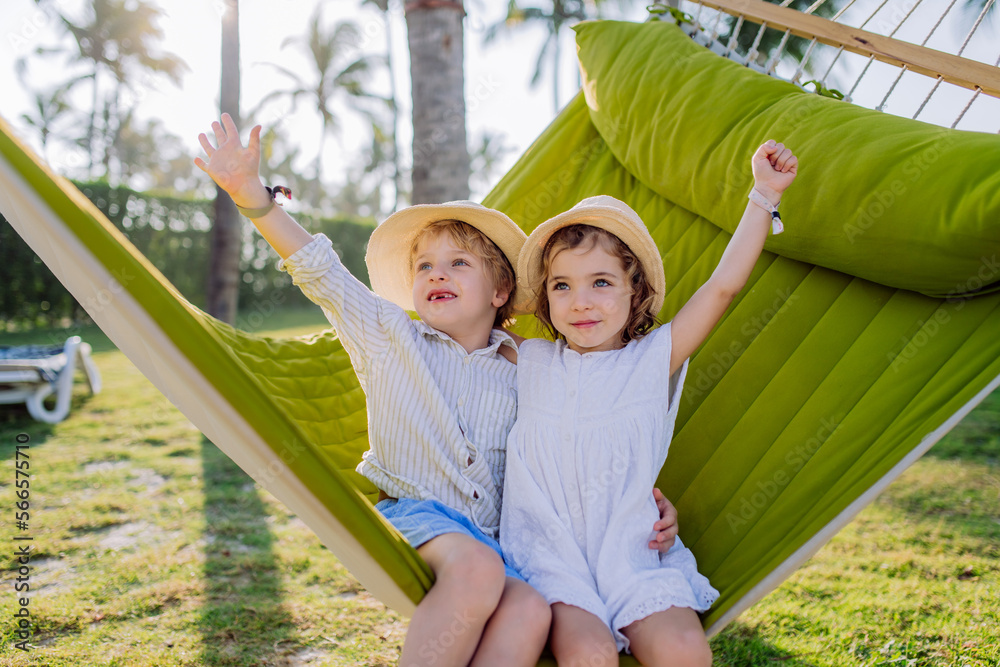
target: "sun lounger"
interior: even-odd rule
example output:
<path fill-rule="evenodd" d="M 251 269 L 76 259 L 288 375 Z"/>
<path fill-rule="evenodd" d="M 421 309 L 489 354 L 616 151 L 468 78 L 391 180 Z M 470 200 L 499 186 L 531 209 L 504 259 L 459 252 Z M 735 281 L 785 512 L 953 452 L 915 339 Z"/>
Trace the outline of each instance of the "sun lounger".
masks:
<path fill-rule="evenodd" d="M 75 372 L 78 364 L 82 368 L 91 392 L 95 394 L 101 390 L 101 379 L 97 368 L 90 357 L 91 347 L 78 336 L 72 336 L 61 346 L 0 346 L 0 404 L 26 403 L 29 414 L 36 420 L 49 423 L 56 423 L 65 419 L 69 412 Z M 55 405 L 51 409 L 45 405 L 45 399 L 55 393 Z"/>

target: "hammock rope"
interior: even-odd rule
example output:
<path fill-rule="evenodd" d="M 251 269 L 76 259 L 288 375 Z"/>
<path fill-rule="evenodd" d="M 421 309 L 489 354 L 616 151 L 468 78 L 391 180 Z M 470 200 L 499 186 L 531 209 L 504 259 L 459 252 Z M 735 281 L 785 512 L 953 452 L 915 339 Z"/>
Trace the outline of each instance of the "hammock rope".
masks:
<path fill-rule="evenodd" d="M 991 103 L 1000 96 L 1000 64 L 967 59 L 964 54 L 997 0 L 986 1 L 972 25 L 964 31 L 964 38 L 951 55 L 930 49 L 927 45 L 947 19 L 958 21 L 952 15 L 958 0 L 951 0 L 940 14 L 936 14 L 932 25 L 919 44 L 911 44 L 923 51 L 890 52 L 885 44 L 909 44 L 895 38 L 904 27 L 910 27 L 918 15 L 928 16 L 927 5 L 918 0 L 886 15 L 887 0 L 880 0 L 861 14 L 856 29 L 848 18 L 865 7 L 852 0 L 836 11 L 832 18 L 824 19 L 815 14 L 828 0 L 817 0 L 804 10 L 789 10 L 790 0 L 772 4 L 751 0 L 685 0 L 676 4 L 691 17 L 692 25 L 687 31 L 695 40 L 727 58 L 801 86 L 804 75 L 823 53 L 831 53 L 828 65 L 822 66 L 822 74 L 814 78 L 817 93 L 832 90 L 830 81 L 838 67 L 845 72 L 844 53 L 863 56 L 845 94 L 836 94 L 846 101 L 885 112 L 903 87 L 899 85 L 909 71 L 933 79 L 933 85 L 913 101 L 916 111 L 905 115 L 915 120 L 923 114 L 944 84 L 968 88 L 971 92 L 963 107 L 956 107 L 952 121 L 931 121 L 953 129 L 987 98 Z M 759 53 L 766 29 L 779 27 L 783 30 L 781 38 L 768 54 Z M 792 59 L 786 48 L 792 35 L 804 37 L 810 41 L 799 58 Z M 894 66 L 898 69 L 885 84 L 872 82 L 877 62 Z M 795 25 L 777 25 L 772 14 L 780 10 L 823 23 L 807 24 L 779 15 Z M 749 23 L 760 24 L 745 54 L 740 53 L 739 37 Z M 870 34 L 887 41 L 868 49 L 863 46 Z M 729 39 L 721 47 L 717 41 L 728 23 L 731 27 Z M 778 67 L 785 64 L 793 70 L 787 78 L 776 74 Z M 810 35 L 812 25 L 838 26 L 838 30 L 825 29 Z M 844 37 L 843 27 L 861 33 L 851 38 Z M 866 98 L 878 95 L 867 104 L 857 100 L 863 89 Z M 867 32 L 877 18 L 876 33 Z"/>

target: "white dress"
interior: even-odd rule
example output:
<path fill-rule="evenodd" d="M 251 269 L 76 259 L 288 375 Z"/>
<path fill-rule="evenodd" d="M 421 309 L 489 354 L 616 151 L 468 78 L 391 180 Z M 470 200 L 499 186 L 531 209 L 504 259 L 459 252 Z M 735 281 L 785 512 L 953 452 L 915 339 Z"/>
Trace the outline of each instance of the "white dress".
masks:
<path fill-rule="evenodd" d="M 569 349 L 564 341 L 528 340 L 520 346 L 517 371 L 519 399 L 517 419 L 509 437 L 499 540 L 506 558 L 550 603 L 559 602 L 583 608 L 604 620 L 613 632 L 620 651 L 629 645 L 620 628 L 670 606 L 707 610 L 719 594 L 698 571 L 693 554 L 678 540 L 670 552 L 661 556 L 647 546 L 659 515 L 652 493 L 656 478 L 666 458 L 688 361 L 668 380 L 671 344 L 669 323 L 619 350 L 579 354 Z"/>

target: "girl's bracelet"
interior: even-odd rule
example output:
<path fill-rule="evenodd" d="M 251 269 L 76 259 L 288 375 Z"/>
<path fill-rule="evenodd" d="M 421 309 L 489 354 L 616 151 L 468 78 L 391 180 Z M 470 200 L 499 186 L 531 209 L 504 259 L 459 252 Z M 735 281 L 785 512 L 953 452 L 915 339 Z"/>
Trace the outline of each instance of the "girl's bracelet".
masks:
<path fill-rule="evenodd" d="M 773 204 L 761 193 L 754 187 L 747 198 L 754 204 L 762 208 L 770 214 L 772 218 L 772 234 L 776 235 L 782 233 L 784 229 L 778 210 L 777 206 Z"/>
<path fill-rule="evenodd" d="M 272 187 L 264 186 L 268 192 L 271 200 L 264 206 L 253 208 L 247 208 L 236 205 L 237 210 L 244 216 L 251 219 L 261 218 L 271 211 L 277 203 L 275 199 L 277 194 L 282 194 L 290 201 L 292 197 L 292 192 L 288 187 L 279 185 Z"/>

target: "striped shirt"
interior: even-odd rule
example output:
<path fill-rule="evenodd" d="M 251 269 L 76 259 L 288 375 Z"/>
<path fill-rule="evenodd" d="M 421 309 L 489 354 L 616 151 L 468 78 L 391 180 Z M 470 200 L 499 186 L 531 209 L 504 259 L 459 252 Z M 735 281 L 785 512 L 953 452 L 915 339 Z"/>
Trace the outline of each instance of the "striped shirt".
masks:
<path fill-rule="evenodd" d="M 403 309 L 371 292 L 345 269 L 325 234 L 316 234 L 313 241 L 278 264 L 309 299 L 321 306 L 348 353 L 366 396 L 370 447 L 357 470 L 390 496 L 401 498 L 436 499 L 466 515 L 487 534 L 497 537 L 505 467 L 506 438 L 516 416 L 516 366 L 498 354 L 501 344 L 517 349 L 510 335 L 494 328 L 487 347 L 469 353 L 448 335 L 410 317 Z"/>

